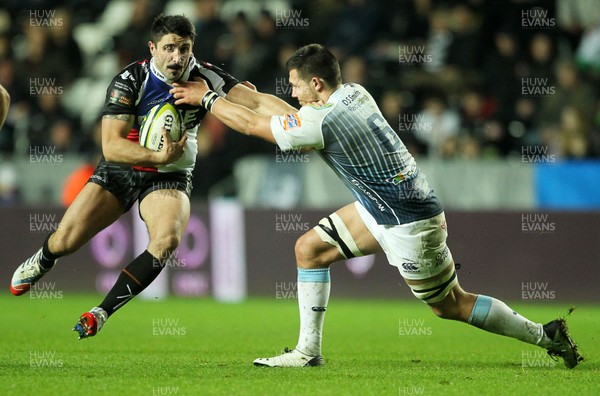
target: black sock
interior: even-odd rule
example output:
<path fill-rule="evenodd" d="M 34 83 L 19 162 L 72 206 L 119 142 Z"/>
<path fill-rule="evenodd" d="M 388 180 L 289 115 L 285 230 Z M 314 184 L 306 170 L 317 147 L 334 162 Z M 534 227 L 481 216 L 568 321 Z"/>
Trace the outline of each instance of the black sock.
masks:
<path fill-rule="evenodd" d="M 50 238 L 53 233 L 52 233 L 48 235 L 43 244 L 42 251 L 42 257 L 40 261 L 40 265 L 45 269 L 51 269 L 54 265 L 56 260 L 61 256 L 53 254 L 49 249 L 48 244 Z"/>
<path fill-rule="evenodd" d="M 116 310 L 120 308 L 141 292 L 154 281 L 161 271 L 163 267 L 159 260 L 155 258 L 146 250 L 136 258 L 124 269 L 123 269 L 116 282 L 103 301 L 99 306 L 107 312 L 108 316 L 112 315 Z"/>

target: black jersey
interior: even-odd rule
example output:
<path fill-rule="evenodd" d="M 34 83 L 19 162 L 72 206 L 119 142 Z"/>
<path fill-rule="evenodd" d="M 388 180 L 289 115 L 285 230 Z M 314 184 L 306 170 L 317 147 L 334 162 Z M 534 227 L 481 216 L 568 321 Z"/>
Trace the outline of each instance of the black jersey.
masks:
<path fill-rule="evenodd" d="M 166 78 L 154 65 L 153 58 L 132 63 L 114 77 L 107 91 L 103 115 L 130 114 L 136 117 L 132 128 L 127 137 L 131 141 L 138 142 L 140 125 L 143 118 L 153 106 L 166 101 L 174 104 L 175 98 L 168 92 L 172 87 Z M 167 165 L 154 168 L 147 168 L 135 167 L 140 170 L 164 172 L 193 170 L 197 153 L 197 127 L 207 112 L 202 106 L 178 105 L 177 107 L 181 114 L 187 137 L 186 146 L 183 156 L 175 162 Z M 239 81 L 229 74 L 218 67 L 206 62 L 199 62 L 192 56 L 189 63 L 180 80 L 186 81 L 195 77 L 201 77 L 206 81 L 210 89 L 216 92 L 221 96 L 225 96 Z"/>

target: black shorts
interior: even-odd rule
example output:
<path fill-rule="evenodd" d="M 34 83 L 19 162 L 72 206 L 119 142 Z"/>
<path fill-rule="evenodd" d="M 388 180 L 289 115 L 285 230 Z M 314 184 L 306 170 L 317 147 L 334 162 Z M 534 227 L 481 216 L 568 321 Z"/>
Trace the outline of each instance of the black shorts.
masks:
<path fill-rule="evenodd" d="M 125 212 L 129 210 L 137 200 L 141 201 L 149 194 L 154 191 L 168 189 L 178 190 L 183 192 L 189 197 L 192 189 L 191 172 L 168 172 L 162 173 L 137 170 L 130 166 L 113 163 L 107 163 L 103 157 L 98 164 L 93 174 L 88 181 L 98 185 L 112 193 L 119 201 Z"/>

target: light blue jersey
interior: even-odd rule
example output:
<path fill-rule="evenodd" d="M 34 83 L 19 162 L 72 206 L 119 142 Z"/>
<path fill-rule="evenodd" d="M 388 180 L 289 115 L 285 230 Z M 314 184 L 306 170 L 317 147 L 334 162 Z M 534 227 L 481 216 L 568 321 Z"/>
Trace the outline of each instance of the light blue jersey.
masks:
<path fill-rule="evenodd" d="M 391 225 L 404 224 L 433 217 L 443 211 L 443 207 L 413 158 L 397 135 L 384 118 L 372 96 L 361 85 L 350 83 L 341 85 L 323 106 L 303 106 L 298 113 L 271 117 L 271 128 L 276 141 L 282 150 L 298 149 L 304 147 L 314 147 L 323 159 L 349 188 L 356 198 L 380 224 Z"/>

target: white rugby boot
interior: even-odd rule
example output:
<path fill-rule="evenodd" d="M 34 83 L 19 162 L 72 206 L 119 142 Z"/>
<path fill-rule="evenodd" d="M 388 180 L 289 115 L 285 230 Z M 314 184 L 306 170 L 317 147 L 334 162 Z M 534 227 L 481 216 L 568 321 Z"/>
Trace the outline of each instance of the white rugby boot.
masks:
<path fill-rule="evenodd" d="M 322 355 L 314 356 L 307 355 L 297 350 L 290 350 L 285 347 L 284 353 L 275 357 L 267 358 L 259 358 L 253 361 L 255 366 L 278 367 L 298 367 L 321 366 L 325 365 Z"/>
<path fill-rule="evenodd" d="M 16 296 L 20 296 L 30 290 L 31 286 L 41 279 L 45 274 L 51 270 L 43 268 L 40 263 L 42 256 L 42 247 L 36 253 L 20 265 L 15 271 L 12 278 L 10 288 L 11 293 Z"/>

